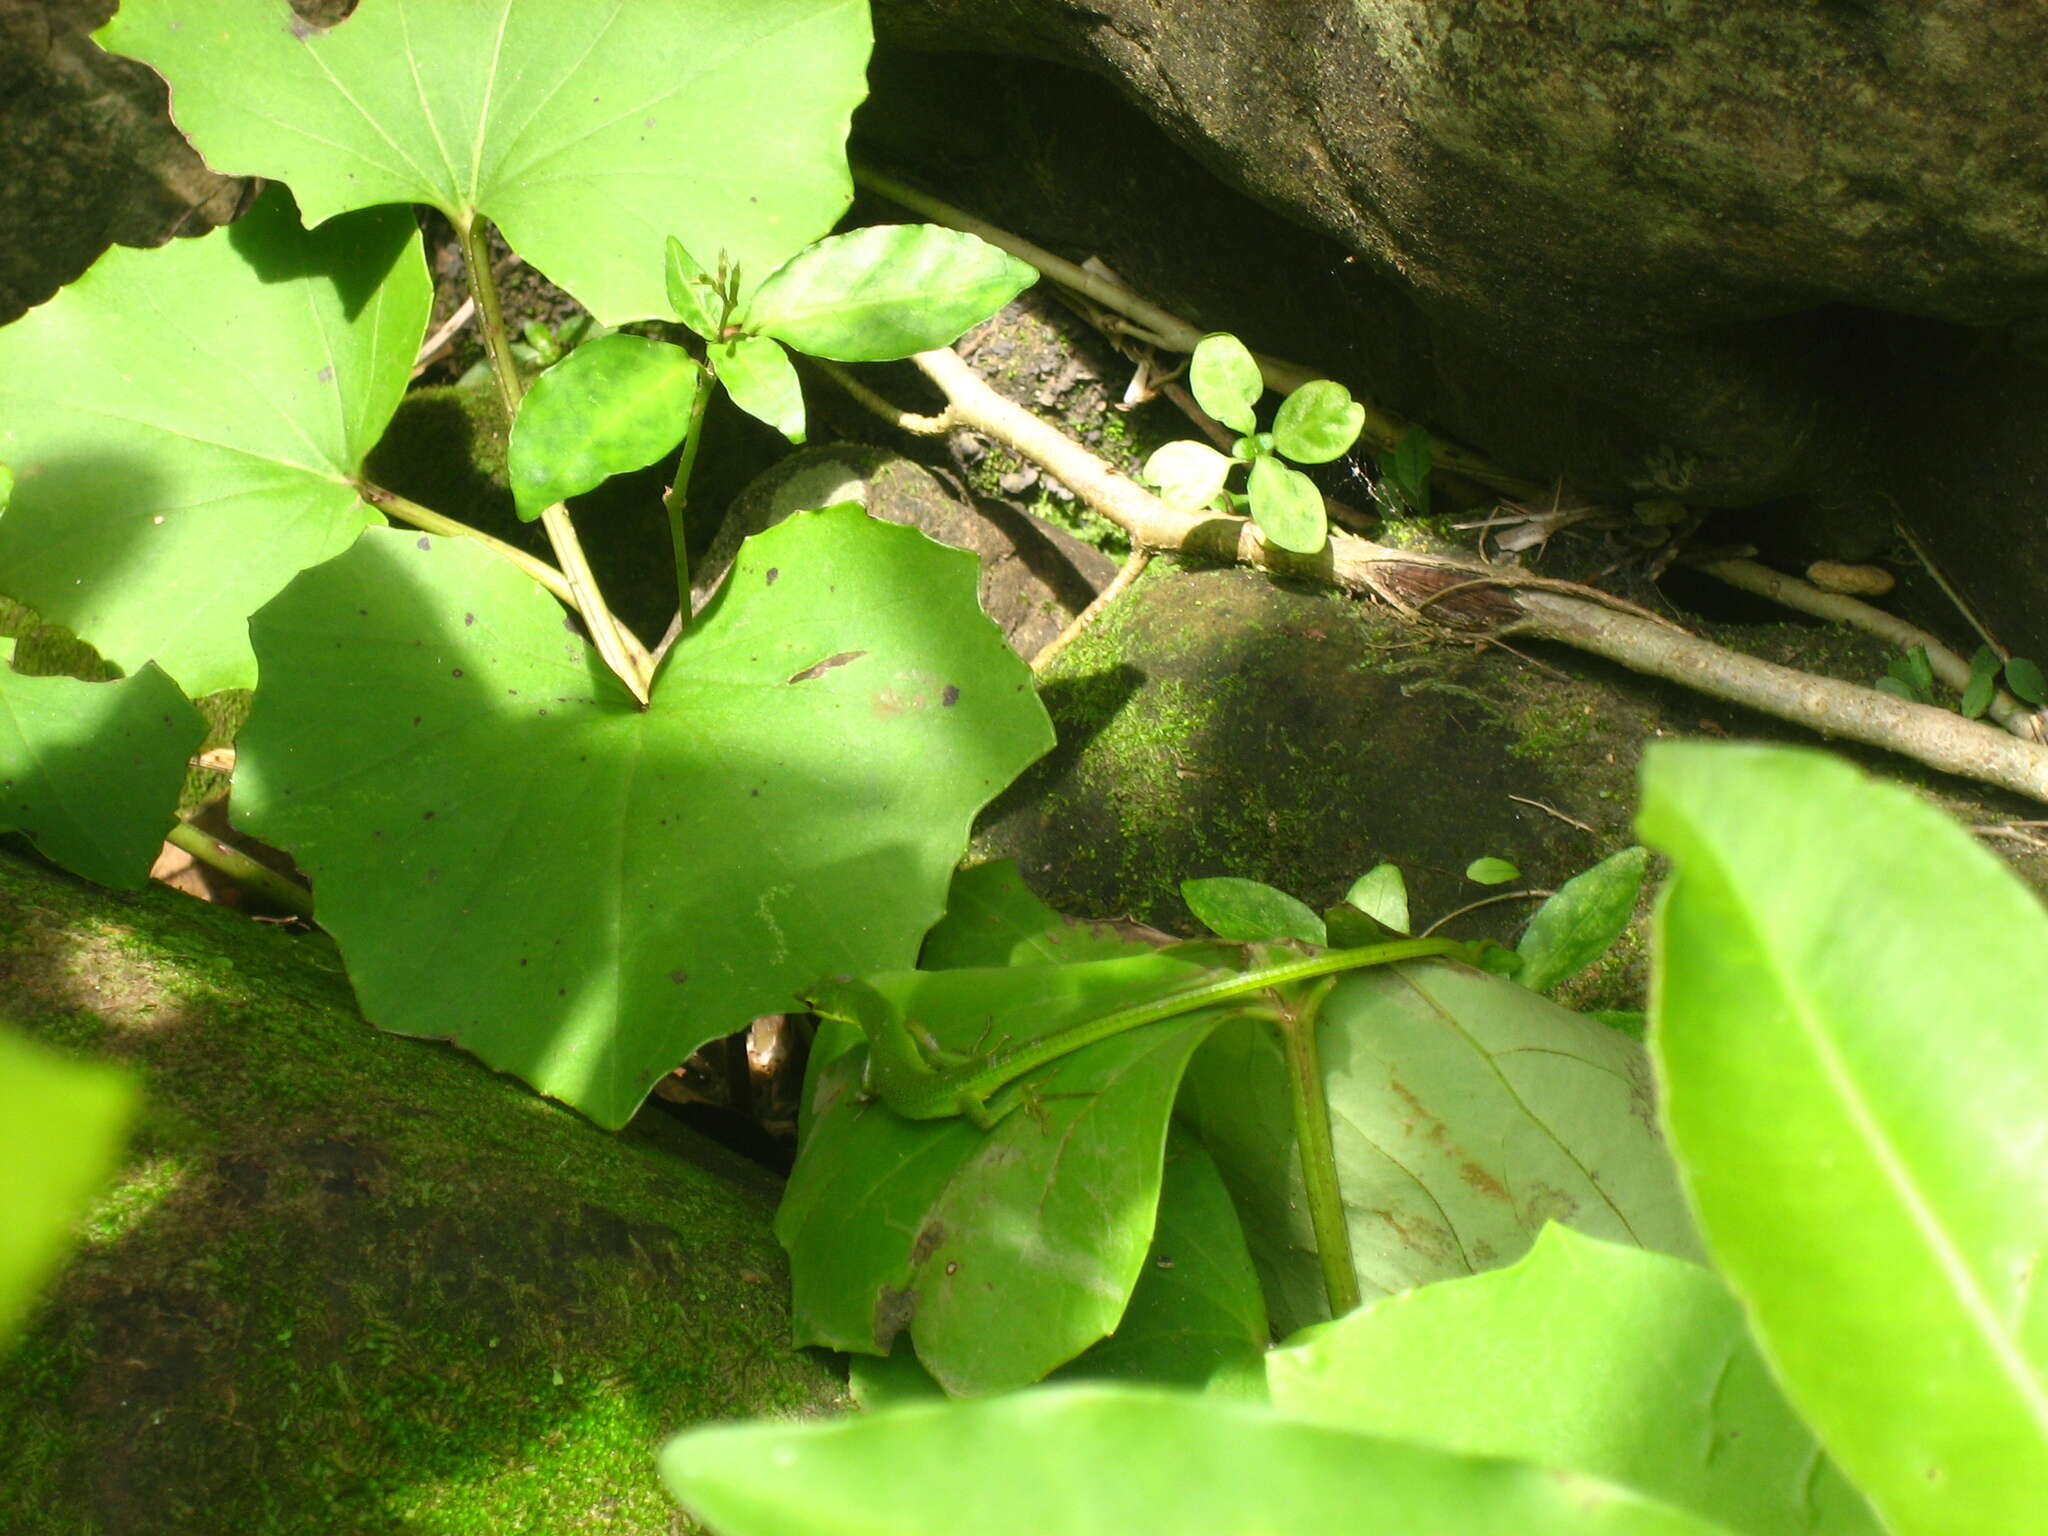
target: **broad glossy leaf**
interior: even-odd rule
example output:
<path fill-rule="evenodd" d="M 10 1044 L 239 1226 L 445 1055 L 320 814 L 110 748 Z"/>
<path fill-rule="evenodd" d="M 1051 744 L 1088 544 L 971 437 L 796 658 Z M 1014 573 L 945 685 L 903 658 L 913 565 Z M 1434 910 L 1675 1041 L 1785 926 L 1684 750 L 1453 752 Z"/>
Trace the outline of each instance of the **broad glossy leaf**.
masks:
<path fill-rule="evenodd" d="M 1158 491 L 1162 500 L 1177 511 L 1193 513 L 1213 505 L 1236 461 L 1205 444 L 1190 440 L 1176 440 L 1163 445 L 1148 456 L 1139 477 Z"/>
<path fill-rule="evenodd" d="M 374 529 L 350 553 L 302 577 L 252 623 L 264 681 L 240 744 L 238 811 L 253 833 L 292 850 L 316 883 L 321 922 L 339 941 L 366 1015 L 398 1033 L 448 1037 L 610 1127 L 624 1122 L 656 1079 L 705 1041 L 790 1004 L 795 990 L 823 974 L 908 964 L 939 909 L 973 814 L 1052 741 L 1026 671 L 979 610 L 973 558 L 843 506 L 796 516 L 747 542 L 725 586 L 664 661 L 648 710 L 637 709 L 545 594 L 475 544 Z"/>
<path fill-rule="evenodd" d="M 85 682 L 67 677 L 28 677 L 0 669 L 0 831 L 23 832 L 46 857 L 79 875 L 109 887 L 141 887 L 174 819 L 189 757 L 199 749 L 207 727 L 198 712 L 156 666 L 149 665 L 133 677 L 111 682 Z"/>
<path fill-rule="evenodd" d="M 1345 900 L 1395 933 L 1408 934 L 1412 927 L 1404 876 L 1399 867 L 1391 863 L 1381 863 L 1360 877 L 1347 892 Z"/>
<path fill-rule="evenodd" d="M 136 1099 L 135 1084 L 127 1074 L 109 1066 L 73 1059 L 49 1050 L 6 1028 L 0 1028 L 0 1168 L 7 1171 L 0 1179 L 0 1352 L 6 1349 L 37 1290 L 68 1246 L 71 1226 L 115 1167 Z"/>
<path fill-rule="evenodd" d="M 672 235 L 666 241 L 665 292 L 672 310 L 683 323 L 704 341 L 715 340 L 719 334 L 724 304 L 710 276 L 677 238 Z"/>
<path fill-rule="evenodd" d="M 1364 421 L 1364 409 L 1342 384 L 1329 380 L 1314 380 L 1295 389 L 1287 396 L 1276 413 L 1273 426 L 1274 445 L 1281 454 L 1298 463 L 1326 463 L 1343 456 L 1356 441 Z"/>
<path fill-rule="evenodd" d="M 850 111 L 862 98 L 871 31 L 864 0 L 623 0 L 566 11 L 557 0 L 367 0 L 351 18 L 324 32 L 297 20 L 286 0 L 128 0 L 98 35 L 105 47 L 143 59 L 171 82 L 175 120 L 215 170 L 288 182 L 311 221 L 382 203 L 428 203 L 463 228 L 479 213 L 497 223 L 514 249 L 608 325 L 668 315 L 663 239 L 675 235 L 702 260 L 725 251 L 758 280 L 834 223 L 851 198 L 843 147 Z"/>
<path fill-rule="evenodd" d="M 1132 1029 L 1059 1058 L 1031 1075 L 1035 1099 L 985 1132 L 963 1118 L 912 1121 L 858 1095 L 865 1050 L 847 1047 L 860 1033 L 842 1023 L 818 1036 L 828 1067 L 809 1075 L 810 1126 L 775 1224 L 791 1256 L 794 1322 L 799 1342 L 884 1354 L 907 1327 L 926 1368 L 954 1395 L 974 1395 L 1028 1385 L 1110 1332 L 1122 1315 L 1153 1231 L 1168 1116 L 1188 1056 L 1226 1014 L 1211 1009 Z M 1208 965 L 1161 953 L 1081 964 L 870 975 L 868 984 L 948 1050 L 972 1054 L 1003 1038 L 1029 1038 L 1182 988 L 1213 974 Z"/>
<path fill-rule="evenodd" d="M 1323 549 L 1328 535 L 1323 497 L 1313 481 L 1269 455 L 1253 460 L 1248 487 L 1252 517 L 1269 542 L 1282 549 L 1306 556 Z"/>
<path fill-rule="evenodd" d="M 1872 780 L 1826 754 L 1778 748 L 1658 744 L 1646 758 L 1640 832 L 1674 864 L 1659 913 L 1651 1028 L 1670 1133 L 1703 1234 L 1793 1403 L 1894 1530 L 1936 1533 L 2013 1532 L 2038 1526 L 2048 1490 L 2048 1313 L 2039 1276 L 2048 1190 L 2048 915 L 2000 862 L 1914 793 Z"/>
<path fill-rule="evenodd" d="M 966 1527 L 980 1536 L 1325 1536 L 1337 1532 L 1438 1536 L 1713 1536 L 1724 1528 L 1587 1478 L 1291 1422 L 1255 1405 L 1149 1388 L 1082 1386 L 1018 1393 L 981 1403 L 913 1405 L 878 1414 L 810 1424 L 769 1421 L 694 1429 L 670 1441 L 659 1457 L 664 1482 L 695 1516 L 726 1536 L 953 1536 Z"/>
<path fill-rule="evenodd" d="M 1525 962 L 1515 979 L 1534 991 L 1546 991 L 1600 959 L 1626 928 L 1634 912 L 1649 859 L 1648 849 L 1633 847 L 1619 851 L 1568 881 L 1535 912 L 1516 949 Z"/>
<path fill-rule="evenodd" d="M 1256 359 L 1238 338 L 1227 333 L 1213 333 L 1203 337 L 1192 354 L 1189 367 L 1189 386 L 1202 408 L 1223 425 L 1241 434 L 1251 434 L 1256 428 L 1255 404 L 1264 391 L 1264 383 Z"/>
<path fill-rule="evenodd" d="M 795 443 L 803 443 L 806 433 L 806 416 L 800 380 L 786 352 L 779 343 L 766 337 L 742 337 L 714 349 L 717 376 L 736 405 Z"/>
<path fill-rule="evenodd" d="M 949 344 L 974 325 L 990 317 L 1038 278 L 1035 269 L 975 236 L 933 225 L 880 225 L 826 238 L 791 258 L 763 282 L 746 313 L 747 330 L 775 338 L 804 354 L 841 361 L 888 361 Z"/>
<path fill-rule="evenodd" d="M 1669 1503 L 1753 1536 L 1878 1536 L 1873 1517 L 1786 1404 L 1749 1337 L 1739 1305 L 1712 1272 L 1692 1263 L 1586 1238 L 1555 1224 L 1544 1229 L 1528 1254 L 1509 1267 L 1383 1300 L 1300 1335 L 1266 1359 L 1273 1406 L 1291 1418 L 1477 1456 L 1498 1456 L 1586 1474 Z"/>
<path fill-rule="evenodd" d="M 0 589 L 74 631 L 129 673 L 153 659 L 193 696 L 255 681 L 245 620 L 301 569 L 339 553 L 378 515 L 360 502 L 352 480 L 397 406 L 425 328 L 431 292 L 411 212 L 382 209 L 303 232 L 284 190 L 273 188 L 234 226 L 150 251 L 111 248 L 83 278 L 0 333 L 0 455 L 18 475 L 14 497 L 0 525 Z"/>
<path fill-rule="evenodd" d="M 585 344 L 539 375 L 523 397 L 509 440 L 507 470 L 519 516 L 534 520 L 551 504 L 596 488 L 611 476 L 653 464 L 682 440 L 700 382 L 700 366 L 682 347 L 639 336 L 614 333 Z"/>
<path fill-rule="evenodd" d="M 1178 1126 L 1170 1127 L 1155 1229 L 1146 1259 L 1116 1332 L 1059 1371 L 1060 1380 L 1119 1380 L 1189 1388 L 1263 1400 L 1268 1337 L 1263 1296 L 1238 1217 L 1212 1158 L 1193 1136 Z"/>
<path fill-rule="evenodd" d="M 1506 980 L 1449 963 L 1430 961 L 1353 972 L 1341 978 L 1322 1009 L 1319 1039 L 1340 1177 L 1362 1293 L 1369 1299 L 1512 1263 L 1550 1219 L 1596 1235 L 1690 1258 L 1698 1252 L 1670 1162 L 1654 1130 L 1648 1063 L 1639 1044 Z M 1188 1071 L 1179 1109 L 1214 1154 L 1237 1201 L 1266 1289 L 1275 1332 L 1283 1335 L 1328 1315 L 1319 1266 L 1313 1249 L 1286 1094 L 1286 1072 L 1277 1041 L 1268 1030 L 1225 1030 L 1212 1037 Z"/>
<path fill-rule="evenodd" d="M 956 872 L 947 899 L 946 916 L 927 935 L 919 964 L 926 970 L 1104 959 L 1148 952 L 1156 946 L 1130 936 L 1123 924 L 1066 917 L 1053 910 L 1026 887 L 1013 860 L 1003 858 Z"/>
<path fill-rule="evenodd" d="M 1234 877 L 1205 877 L 1181 881 L 1181 894 L 1194 916 L 1224 940 L 1253 942 L 1295 939 L 1320 946 L 1328 941 L 1324 920 L 1299 899 L 1262 882 Z"/>

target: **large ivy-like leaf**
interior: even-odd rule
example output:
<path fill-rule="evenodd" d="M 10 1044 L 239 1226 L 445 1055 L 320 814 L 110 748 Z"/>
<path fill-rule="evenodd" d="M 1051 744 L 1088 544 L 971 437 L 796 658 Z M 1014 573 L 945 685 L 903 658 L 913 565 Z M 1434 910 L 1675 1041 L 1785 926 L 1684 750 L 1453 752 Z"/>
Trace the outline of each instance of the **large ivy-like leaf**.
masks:
<path fill-rule="evenodd" d="M 283 189 L 270 189 L 247 216 L 225 230 L 151 251 L 110 249 L 83 278 L 0 333 L 0 456 L 17 474 L 13 499 L 0 523 L 0 589 L 74 631 L 130 673 L 153 659 L 193 696 L 255 681 L 245 620 L 299 570 L 340 552 L 377 515 L 359 501 L 352 479 L 399 403 L 432 299 L 414 220 L 401 209 L 359 214 L 304 233 Z"/>
<path fill-rule="evenodd" d="M 1789 1408 L 1748 1336 L 1740 1307 L 1721 1282 L 1704 1267 L 1625 1246 L 1601 1243 L 1552 1224 L 1516 1265 L 1386 1299 L 1308 1331 L 1266 1358 L 1274 1407 L 1290 1417 L 1474 1455 L 1505 1457 L 1592 1475 L 1687 1509 L 1751 1536 L 1877 1536 L 1875 1520 Z"/>
<path fill-rule="evenodd" d="M 2039 902 L 1995 858 L 1912 792 L 1879 783 L 1821 752 L 1733 746 L 1657 746 L 1645 760 L 1641 831 L 1676 867 L 1659 913 L 1652 1032 L 1672 1141 L 1704 1234 L 1790 1397 L 1893 1530 L 1986 1534 L 2038 1528 L 2048 1493 L 2048 1314 L 2040 1272 L 2048 1209 L 2048 921 Z"/>
<path fill-rule="evenodd" d="M 794 517 L 747 543 L 719 595 L 667 657 L 643 712 L 596 661 L 553 601 L 508 565 L 469 543 L 374 529 L 344 556 L 302 577 L 252 621 L 263 684 L 241 743 L 237 809 L 250 830 L 293 851 L 315 882 L 321 922 L 339 939 L 366 1014 L 399 1033 L 448 1037 L 610 1127 L 624 1122 L 656 1079 L 705 1041 L 790 1004 L 795 990 L 825 974 L 906 965 L 935 918 L 974 813 L 1052 742 L 1025 668 L 980 611 L 973 558 L 845 506 Z"/>
<path fill-rule="evenodd" d="M 1698 1254 L 1672 1166 L 1653 1126 L 1648 1063 L 1639 1044 L 1504 979 L 1447 962 L 1425 961 L 1342 976 L 1323 1007 L 1319 1036 L 1340 1181 L 1361 1290 L 1367 1300 L 1510 1263 L 1524 1253 L 1546 1221 L 1688 1258 Z M 1288 1109 L 1284 1060 L 1270 1030 L 1223 1030 L 1214 1034 L 1188 1071 L 1180 1109 L 1216 1156 L 1240 1207 L 1279 1335 L 1328 1316 Z"/>
<path fill-rule="evenodd" d="M 22 832 L 49 858 L 85 878 L 110 886 L 137 887 L 144 882 L 174 818 L 188 760 L 204 739 L 206 722 L 160 670 L 149 665 L 131 679 L 91 683 L 68 677 L 28 677 L 0 668 L 0 829 Z"/>
<path fill-rule="evenodd" d="M 366 0 L 349 20 L 324 32 L 299 20 L 286 0 L 128 0 L 99 36 L 105 47 L 143 59 L 171 81 L 173 117 L 215 169 L 287 181 L 311 220 L 382 203 L 427 203 L 465 227 L 480 213 L 496 223 L 519 252 L 608 325 L 672 314 L 665 288 L 665 239 L 672 235 L 706 262 L 723 250 L 757 281 L 832 226 L 851 198 L 843 147 L 850 112 L 862 97 L 871 36 L 866 0 L 616 0 L 600 5 L 531 0 Z"/>
<path fill-rule="evenodd" d="M 1227 1013 L 1209 1009 L 1126 1031 L 1057 1059 L 1031 1075 L 1034 1100 L 985 1132 L 961 1117 L 913 1122 L 860 1098 L 861 1034 L 843 1022 L 822 1033 L 807 1086 L 810 1126 L 777 1217 L 776 1232 L 791 1256 L 796 1334 L 801 1342 L 886 1355 L 899 1332 L 909 1328 L 925 1368 L 954 1395 L 973 1395 L 1027 1385 L 1110 1333 L 1122 1315 L 1153 1232 L 1168 1118 L 1187 1057 Z M 973 1052 L 1001 1039 L 1037 1036 L 1186 987 L 1213 974 L 1206 962 L 1160 953 L 1074 964 L 886 973 L 867 978 L 876 995 L 950 1051 Z"/>
<path fill-rule="evenodd" d="M 33 1294 L 68 1243 L 71 1223 L 114 1168 L 137 1093 L 129 1075 L 102 1064 L 68 1059 L 16 1034 L 11 1028 L 0 1028 L 0 1187 L 0 1352 L 5 1350 Z"/>
<path fill-rule="evenodd" d="M 723 1536 L 857 1536 L 949 1536 L 967 1527 L 981 1536 L 1326 1536 L 1333 1532 L 1442 1536 L 1726 1536 L 1725 1528 L 1594 1479 L 1285 1420 L 1254 1405 L 1155 1389 L 1090 1386 L 1012 1394 L 981 1403 L 917 1405 L 825 1423 L 764 1422 L 699 1428 L 674 1438 L 661 1452 L 661 1473 L 673 1495 Z"/>

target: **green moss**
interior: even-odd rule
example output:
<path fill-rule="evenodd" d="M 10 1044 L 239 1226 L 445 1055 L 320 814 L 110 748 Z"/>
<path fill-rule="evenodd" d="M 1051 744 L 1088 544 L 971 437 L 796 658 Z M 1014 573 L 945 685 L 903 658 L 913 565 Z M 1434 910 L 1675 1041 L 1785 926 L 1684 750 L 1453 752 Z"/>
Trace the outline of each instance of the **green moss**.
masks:
<path fill-rule="evenodd" d="M 14 1357 L 0 1364 L 0 1530 L 317 1532 L 670 1531 L 676 1518 L 653 1475 L 652 1452 L 667 1432 L 706 1418 L 815 1409 L 837 1398 L 835 1380 L 789 1347 L 783 1263 L 769 1235 L 766 1181 L 652 1115 L 611 1137 L 446 1047 L 384 1035 L 361 1023 L 325 938 L 293 938 L 162 890 L 121 898 L 0 858 L 0 1003 L 37 1036 L 121 1060 L 144 1079 L 146 1108 L 118 1182 L 84 1225 L 81 1247 Z"/>

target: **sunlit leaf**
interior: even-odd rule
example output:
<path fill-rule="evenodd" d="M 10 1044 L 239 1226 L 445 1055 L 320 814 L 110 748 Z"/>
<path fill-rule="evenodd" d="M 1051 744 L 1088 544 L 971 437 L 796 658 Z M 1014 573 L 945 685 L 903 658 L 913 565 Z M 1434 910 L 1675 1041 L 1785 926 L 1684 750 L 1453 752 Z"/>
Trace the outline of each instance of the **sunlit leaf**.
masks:
<path fill-rule="evenodd" d="M 806 415 L 800 379 L 783 346 L 768 337 L 742 337 L 713 349 L 717 376 L 736 405 L 795 443 L 802 443 L 806 435 Z"/>
<path fill-rule="evenodd" d="M 352 481 L 397 406 L 423 333 L 432 294 L 409 209 L 354 215 L 305 234 L 283 189 L 270 189 L 247 216 L 222 231 L 148 251 L 111 248 L 84 277 L 0 333 L 0 454 L 18 475 L 12 502 L 0 523 L 0 589 L 75 632 L 129 673 L 153 659 L 193 696 L 255 681 L 245 621 L 301 569 L 342 551 L 377 514 L 362 504 Z"/>
<path fill-rule="evenodd" d="M 1221 938 L 1236 941 L 1264 941 L 1292 939 L 1319 945 L 1326 943 L 1327 933 L 1323 919 L 1299 899 L 1262 882 L 1233 877 L 1207 877 L 1181 881 L 1181 894 L 1194 916 Z"/>
<path fill-rule="evenodd" d="M 611 334 L 580 347 L 536 378 L 522 400 L 509 438 L 507 469 L 519 516 L 534 520 L 551 504 L 596 488 L 611 476 L 653 464 L 683 439 L 700 379 L 699 365 L 679 346 L 633 335 Z"/>
<path fill-rule="evenodd" d="M 746 313 L 747 330 L 776 338 L 801 353 L 841 361 L 889 361 L 950 344 L 971 327 L 993 315 L 1038 277 L 1035 269 L 972 235 L 932 225 L 881 225 L 829 237 L 793 257 L 763 282 Z"/>
<path fill-rule="evenodd" d="M 1290 1418 L 1481 1456 L 1505 1457 L 1600 1478 L 1756 1536 L 1798 1532 L 1819 1536 L 1877 1536 L 1876 1523 L 1784 1401 L 1746 1332 L 1740 1307 L 1710 1270 L 1661 1255 L 1589 1239 L 1555 1224 L 1544 1229 L 1527 1255 L 1509 1267 L 1390 1298 L 1303 1333 L 1267 1358 L 1273 1405 Z"/>
<path fill-rule="evenodd" d="M 135 1103 L 135 1085 L 127 1074 L 110 1067 L 61 1056 L 5 1028 L 0 1028 L 0 1187 L 0 1351 L 8 1346 L 35 1294 L 68 1245 L 72 1223 L 114 1169 Z"/>
<path fill-rule="evenodd" d="M 1327 540 L 1326 511 L 1321 493 L 1308 477 L 1268 455 L 1253 460 L 1248 487 L 1252 517 L 1268 540 L 1279 548 L 1309 556 L 1322 550 Z"/>
<path fill-rule="evenodd" d="M 480 213 L 500 226 L 513 248 L 607 324 L 671 315 L 664 275 L 664 237 L 675 236 L 702 261 L 725 252 L 757 281 L 836 222 L 851 197 L 843 147 L 850 111 L 863 97 L 870 31 L 867 0 L 628 0 L 567 10 L 556 0 L 368 0 L 347 20 L 325 31 L 299 21 L 286 0 L 128 0 L 97 36 L 107 48 L 143 59 L 170 81 L 174 119 L 215 170 L 288 182 L 310 221 L 381 203 L 427 203 L 464 228 Z"/>
<path fill-rule="evenodd" d="M 0 831 L 23 832 L 47 858 L 104 886 L 142 886 L 174 818 L 189 759 L 205 736 L 205 722 L 175 686 L 153 664 L 129 679 L 90 683 L 62 676 L 28 677 L 0 669 Z"/>
<path fill-rule="evenodd" d="M 1356 441 L 1364 420 L 1364 411 L 1342 384 L 1329 380 L 1312 380 L 1288 394 L 1276 413 L 1272 429 L 1275 446 L 1279 452 L 1297 463 L 1326 463 L 1343 456 Z"/>
<path fill-rule="evenodd" d="M 1648 849 L 1633 847 L 1618 852 L 1564 883 L 1534 914 L 1516 949 L 1525 964 L 1515 975 L 1522 985 L 1545 992 L 1599 960 L 1625 930 L 1634 913 L 1649 860 Z"/>
<path fill-rule="evenodd" d="M 1256 428 L 1255 404 L 1265 389 L 1257 362 L 1239 339 L 1227 333 L 1213 333 L 1202 338 L 1191 357 L 1188 375 L 1190 389 L 1203 410 L 1234 432 L 1250 435 Z"/>
<path fill-rule="evenodd" d="M 1162 500 L 1177 511 L 1193 513 L 1213 505 L 1236 461 L 1205 444 L 1185 439 L 1166 443 L 1150 455 L 1140 471 L 1140 479 L 1157 489 Z"/>
<path fill-rule="evenodd" d="M 1520 878 L 1520 869 L 1509 861 L 1498 857 L 1484 856 L 1472 861 L 1465 870 L 1466 878 L 1476 883 L 1490 885 L 1506 883 Z"/>
<path fill-rule="evenodd" d="M 680 320 L 702 340 L 714 340 L 719 336 L 723 305 L 710 276 L 677 238 L 671 235 L 666 242 L 665 291 L 672 309 Z"/>
<path fill-rule="evenodd" d="M 1354 882 L 1345 897 L 1346 901 L 1393 932 L 1404 935 L 1412 930 L 1405 880 L 1400 869 L 1392 863 L 1381 863 Z"/>
<path fill-rule="evenodd" d="M 761 1422 L 698 1428 L 671 1440 L 661 1453 L 660 1471 L 672 1494 L 722 1536 L 817 1536 L 821 1533 L 956 1536 L 966 1516 L 979 1536 L 1326 1536 L 1339 1532 L 1450 1536 L 1727 1536 L 1725 1528 L 1588 1478 L 1289 1421 L 1255 1405 L 1148 1388 L 1085 1386 L 1013 1394 L 982 1403 L 917 1405 L 824 1423 Z"/>
<path fill-rule="evenodd" d="M 611 1127 L 624 1122 L 654 1082 L 707 1040 L 792 1003 L 795 990 L 823 974 L 907 965 L 939 909 L 974 813 L 1052 740 L 1024 668 L 980 610 L 973 558 L 845 506 L 793 517 L 745 544 L 724 588 L 666 658 L 647 710 L 637 708 L 542 591 L 473 543 L 374 529 L 348 554 L 302 577 L 252 623 L 264 681 L 239 747 L 237 812 L 253 832 L 292 851 L 314 880 L 322 923 L 339 941 L 366 1015 L 396 1032 L 449 1038 Z"/>
<path fill-rule="evenodd" d="M 1702 1233 L 1790 1399 L 1891 1528 L 1903 1532 L 2003 1533 L 2037 1526 L 2048 1486 L 2048 1309 L 2040 1305 L 2039 1263 L 2048 1205 L 2048 913 L 2000 861 L 1914 792 L 1873 780 L 1822 752 L 1731 745 L 1655 744 L 1646 757 L 1640 830 L 1675 866 L 1659 912 L 1651 1030 L 1670 1135 Z"/>

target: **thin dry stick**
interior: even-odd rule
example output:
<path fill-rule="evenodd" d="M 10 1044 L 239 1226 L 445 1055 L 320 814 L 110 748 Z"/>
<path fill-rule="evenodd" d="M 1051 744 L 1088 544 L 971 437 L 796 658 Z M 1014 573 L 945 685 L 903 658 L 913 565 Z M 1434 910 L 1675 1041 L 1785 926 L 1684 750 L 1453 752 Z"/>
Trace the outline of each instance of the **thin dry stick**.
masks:
<path fill-rule="evenodd" d="M 1903 651 L 1923 647 L 1934 675 L 1959 693 L 1966 689 L 1971 679 L 1971 664 L 1932 634 L 1896 616 L 1850 596 L 1831 592 L 1744 558 L 1705 563 L 1697 568 L 1731 585 L 1802 612 L 1860 629 Z M 2042 740 L 2040 716 L 2007 692 L 1996 690 L 1986 711 L 2012 734 L 2034 741 Z"/>
<path fill-rule="evenodd" d="M 1090 624 L 1136 581 L 1149 563 L 1152 553 L 1141 544 L 1134 544 L 1129 556 L 1117 575 L 1074 619 L 1063 631 L 1039 651 L 1030 664 L 1034 673 L 1044 671 L 1055 658 L 1086 630 Z"/>
<path fill-rule="evenodd" d="M 2048 750 L 1945 710 L 1899 700 L 1876 690 L 1807 674 L 1726 650 L 1594 589 L 1498 571 L 1471 562 L 1395 549 L 1335 531 L 1319 557 L 1293 557 L 1264 544 L 1249 519 L 1177 512 L 1064 434 L 996 393 L 949 349 L 918 354 L 914 361 L 946 395 L 954 419 L 1034 461 L 1128 533 L 1134 544 L 1267 569 L 1377 596 L 1410 618 L 1433 591 L 1487 577 L 1482 590 L 1466 590 L 1432 604 L 1441 623 L 1488 635 L 1528 635 L 1560 641 L 1628 667 L 1805 727 L 1899 753 L 1934 768 L 1997 785 L 2048 804 Z"/>

